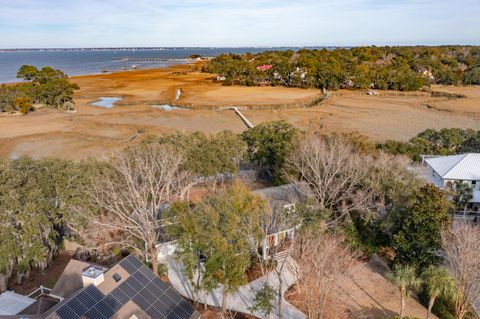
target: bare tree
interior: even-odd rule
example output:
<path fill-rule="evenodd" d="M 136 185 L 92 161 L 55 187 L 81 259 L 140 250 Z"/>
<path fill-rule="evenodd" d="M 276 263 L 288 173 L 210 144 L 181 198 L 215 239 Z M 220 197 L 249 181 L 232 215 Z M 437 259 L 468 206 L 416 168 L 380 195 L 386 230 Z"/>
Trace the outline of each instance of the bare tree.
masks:
<path fill-rule="evenodd" d="M 355 263 L 355 253 L 345 246 L 342 237 L 336 235 L 326 234 L 318 234 L 318 230 L 306 229 L 298 239 L 295 251 L 295 258 L 297 262 L 298 278 L 297 286 L 307 313 L 308 319 L 316 319 L 325 318 L 327 311 L 329 297 L 334 289 L 339 276 L 347 274 L 349 270 Z"/>
<path fill-rule="evenodd" d="M 156 246 L 163 232 L 161 210 L 168 204 L 175 200 L 185 198 L 191 186 L 189 174 L 181 169 L 184 159 L 182 154 L 164 145 L 151 145 L 138 146 L 127 149 L 114 155 L 109 164 L 110 170 L 105 174 L 99 176 L 92 181 L 92 186 L 89 192 L 101 213 L 94 216 L 93 223 L 116 234 L 104 245 L 118 245 L 132 248 L 139 254 L 145 254 L 151 263 L 153 272 L 158 273 L 157 250 Z"/>
<path fill-rule="evenodd" d="M 303 182 L 309 186 L 309 193 L 315 198 L 319 210 L 327 210 L 333 213 L 332 223 L 339 221 L 347 214 L 354 211 L 360 212 L 368 210 L 371 206 L 372 192 L 362 187 L 362 183 L 369 173 L 368 156 L 360 156 L 355 150 L 353 145 L 340 136 L 323 137 L 312 135 L 301 142 L 297 150 L 287 159 L 285 171 L 288 179 L 292 182 Z"/>
<path fill-rule="evenodd" d="M 454 224 L 451 230 L 443 232 L 442 239 L 447 267 L 452 274 L 456 281 L 455 306 L 455 319 L 463 319 L 472 307 L 479 307 L 480 299 L 480 239 L 480 227 L 472 225 L 463 222 L 459 222 Z"/>

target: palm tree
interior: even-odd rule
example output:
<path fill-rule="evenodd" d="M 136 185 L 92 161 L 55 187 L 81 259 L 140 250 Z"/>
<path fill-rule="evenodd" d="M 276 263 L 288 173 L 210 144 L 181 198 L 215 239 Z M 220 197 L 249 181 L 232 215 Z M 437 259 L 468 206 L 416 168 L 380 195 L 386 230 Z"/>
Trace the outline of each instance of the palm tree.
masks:
<path fill-rule="evenodd" d="M 446 268 L 440 267 L 430 266 L 422 275 L 426 287 L 426 291 L 429 297 L 428 310 L 427 314 L 426 319 L 428 319 L 431 313 L 431 311 L 437 297 L 442 296 L 446 297 L 453 296 L 455 292 L 455 282 L 453 278 Z"/>
<path fill-rule="evenodd" d="M 450 187 L 452 191 L 453 198 L 453 202 L 457 205 L 457 209 L 462 210 L 465 212 L 467 208 L 468 203 L 472 200 L 473 196 L 473 187 L 469 184 L 466 183 L 462 181 L 455 181 Z"/>
<path fill-rule="evenodd" d="M 387 273 L 387 277 L 391 282 L 397 286 L 400 291 L 400 319 L 403 319 L 405 310 L 406 300 L 410 293 L 409 290 L 418 288 L 421 284 L 421 280 L 417 277 L 415 268 L 411 266 L 407 265 L 398 265 L 391 272 Z"/>

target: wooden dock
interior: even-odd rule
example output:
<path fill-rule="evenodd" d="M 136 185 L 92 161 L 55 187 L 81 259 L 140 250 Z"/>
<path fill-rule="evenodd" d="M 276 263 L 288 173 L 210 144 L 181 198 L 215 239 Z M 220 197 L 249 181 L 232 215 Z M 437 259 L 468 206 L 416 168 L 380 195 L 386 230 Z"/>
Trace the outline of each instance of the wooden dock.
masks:
<path fill-rule="evenodd" d="M 253 128 L 254 126 L 241 112 L 239 107 L 222 107 L 214 110 L 234 110 L 237 115 L 241 118 L 245 125 L 249 128 Z"/>
<path fill-rule="evenodd" d="M 233 107 L 233 109 L 235 112 L 242 120 L 248 128 L 253 128 L 254 126 L 240 111 L 238 107 Z"/>

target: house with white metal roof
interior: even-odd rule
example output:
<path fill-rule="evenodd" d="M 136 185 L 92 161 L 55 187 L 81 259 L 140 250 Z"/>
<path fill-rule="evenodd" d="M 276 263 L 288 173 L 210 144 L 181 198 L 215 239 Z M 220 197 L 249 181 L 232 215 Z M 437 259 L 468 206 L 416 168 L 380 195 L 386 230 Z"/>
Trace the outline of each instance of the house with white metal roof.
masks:
<path fill-rule="evenodd" d="M 468 153 L 464 154 L 447 156 L 437 156 L 425 158 L 424 161 L 427 166 L 427 178 L 438 187 L 444 189 L 450 184 L 460 181 L 471 186 L 473 191 L 473 197 L 467 208 L 471 210 L 478 211 L 480 206 L 480 153 Z"/>

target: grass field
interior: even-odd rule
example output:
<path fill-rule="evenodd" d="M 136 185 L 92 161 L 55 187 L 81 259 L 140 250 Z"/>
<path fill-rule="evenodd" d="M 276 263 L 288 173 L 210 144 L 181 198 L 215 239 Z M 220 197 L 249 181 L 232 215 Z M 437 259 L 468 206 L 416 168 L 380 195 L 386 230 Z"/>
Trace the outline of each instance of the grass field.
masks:
<path fill-rule="evenodd" d="M 42 110 L 26 116 L 0 115 L 0 157 L 28 154 L 36 158 L 54 156 L 71 159 L 106 156 L 112 151 L 139 140 L 147 134 L 157 134 L 179 130 L 187 132 L 198 131 L 212 133 L 227 129 L 239 132 L 247 128 L 232 111 L 212 111 L 214 107 L 231 106 L 250 107 L 243 113 L 255 124 L 271 120 L 284 119 L 305 130 L 323 130 L 327 132 L 342 132 L 357 131 L 377 141 L 389 139 L 406 140 L 427 128 L 458 127 L 480 129 L 480 87 L 434 87 L 433 90 L 467 95 L 462 99 L 450 99 L 446 97 L 433 97 L 428 93 L 381 92 L 375 96 L 369 96 L 363 91 L 337 91 L 332 93 L 332 98 L 310 108 L 302 107 L 318 99 L 321 94 L 319 90 L 276 87 L 245 87 L 233 86 L 227 87 L 213 81 L 212 76 L 198 71 L 199 65 L 182 65 L 163 69 L 134 71 L 76 77 L 71 79 L 82 88 L 75 94 L 76 113 Z M 101 97 L 123 97 L 112 109 L 105 109 L 89 104 Z M 190 107 L 189 111 L 181 110 L 165 111 L 151 107 L 158 104 L 167 104 Z M 180 99 L 174 100 L 178 89 L 182 92 Z"/>

